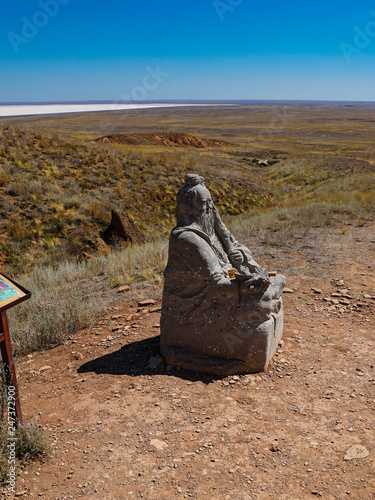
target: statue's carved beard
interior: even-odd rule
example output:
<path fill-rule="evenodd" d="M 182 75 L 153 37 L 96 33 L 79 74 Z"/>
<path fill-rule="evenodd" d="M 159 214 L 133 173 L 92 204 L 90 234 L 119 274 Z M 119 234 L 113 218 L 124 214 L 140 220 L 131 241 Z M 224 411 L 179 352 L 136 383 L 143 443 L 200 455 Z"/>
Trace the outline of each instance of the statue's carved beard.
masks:
<path fill-rule="evenodd" d="M 197 221 L 201 226 L 203 230 L 210 238 L 211 244 L 219 259 L 223 264 L 227 265 L 229 262 L 228 257 L 224 248 L 218 236 L 215 231 L 215 219 L 214 214 L 212 209 L 207 212 L 203 213 L 198 216 Z"/>
<path fill-rule="evenodd" d="M 210 210 L 209 212 L 205 212 L 203 213 L 198 216 L 197 221 L 201 226 L 202 228 L 208 235 L 211 239 L 215 234 L 215 223 L 212 211 Z"/>

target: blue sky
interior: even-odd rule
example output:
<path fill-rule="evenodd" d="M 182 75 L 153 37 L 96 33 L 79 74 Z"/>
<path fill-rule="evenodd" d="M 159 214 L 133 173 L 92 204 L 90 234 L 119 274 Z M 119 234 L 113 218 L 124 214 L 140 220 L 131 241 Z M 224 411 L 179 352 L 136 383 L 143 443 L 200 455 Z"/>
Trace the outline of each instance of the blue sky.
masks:
<path fill-rule="evenodd" d="M 333 0 L 309 2 L 298 1 L 210 0 L 139 1 L 111 0 L 105 3 L 82 0 L 19 0 L 13 3 L 3 2 L 0 23 L 0 102 L 72 100 L 96 100 L 221 99 L 257 99 L 374 100 L 375 76 L 375 1 Z"/>

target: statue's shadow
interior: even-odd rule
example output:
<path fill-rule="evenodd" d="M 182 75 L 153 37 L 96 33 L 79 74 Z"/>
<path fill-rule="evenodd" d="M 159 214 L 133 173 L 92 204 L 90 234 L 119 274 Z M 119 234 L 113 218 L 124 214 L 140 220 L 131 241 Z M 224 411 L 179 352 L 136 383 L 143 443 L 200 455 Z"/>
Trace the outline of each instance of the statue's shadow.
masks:
<path fill-rule="evenodd" d="M 78 373 L 86 373 L 93 372 L 97 374 L 122 375 L 136 376 L 143 375 L 148 375 L 152 376 L 161 375 L 165 375 L 172 376 L 191 381 L 199 381 L 208 384 L 223 377 L 189 371 L 172 367 L 168 367 L 164 360 L 160 357 L 160 336 L 156 336 L 124 345 L 121 349 L 104 355 L 86 362 L 77 369 Z"/>

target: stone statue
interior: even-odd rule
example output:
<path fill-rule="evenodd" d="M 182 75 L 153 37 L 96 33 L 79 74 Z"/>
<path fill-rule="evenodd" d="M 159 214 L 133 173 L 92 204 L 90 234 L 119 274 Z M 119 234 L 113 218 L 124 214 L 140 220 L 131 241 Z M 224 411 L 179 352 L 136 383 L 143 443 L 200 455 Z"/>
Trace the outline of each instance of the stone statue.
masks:
<path fill-rule="evenodd" d="M 256 263 L 247 247 L 237 242 L 222 221 L 204 183 L 204 178 L 194 174 L 185 176 L 185 185 L 177 193 L 177 225 L 171 232 L 169 246 L 169 256 L 164 275 L 165 279 L 161 319 L 161 353 L 168 364 L 196 371 L 220 375 L 256 372 L 265 370 L 281 338 L 283 329 L 283 309 L 281 296 L 285 283 L 283 275 L 269 276 L 267 271 Z"/>

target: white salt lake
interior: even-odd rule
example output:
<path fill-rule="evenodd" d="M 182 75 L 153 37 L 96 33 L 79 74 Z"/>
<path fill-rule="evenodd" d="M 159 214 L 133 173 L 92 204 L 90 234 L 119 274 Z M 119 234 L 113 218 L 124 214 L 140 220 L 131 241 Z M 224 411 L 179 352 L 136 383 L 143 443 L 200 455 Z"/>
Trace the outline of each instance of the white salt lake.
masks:
<path fill-rule="evenodd" d="M 57 104 L 8 104 L 0 105 L 0 117 L 22 116 L 33 115 L 55 114 L 62 113 L 88 112 L 129 110 L 153 108 L 181 107 L 192 106 L 207 106 L 207 104 L 189 104 L 167 103 L 123 104 L 119 103 L 95 104 L 84 104 L 86 103 L 70 104 L 59 103 Z"/>

